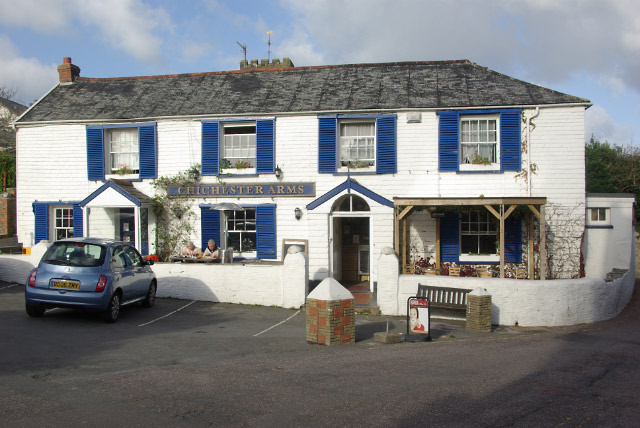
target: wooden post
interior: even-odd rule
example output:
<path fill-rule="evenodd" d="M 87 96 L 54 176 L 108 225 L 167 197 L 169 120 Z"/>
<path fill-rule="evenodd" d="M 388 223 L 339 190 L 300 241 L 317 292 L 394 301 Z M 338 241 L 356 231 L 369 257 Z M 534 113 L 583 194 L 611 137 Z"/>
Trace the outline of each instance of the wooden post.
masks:
<path fill-rule="evenodd" d="M 437 217 L 435 220 L 436 220 L 436 273 L 440 275 L 441 263 L 440 240 L 440 218 Z"/>
<path fill-rule="evenodd" d="M 531 280 L 535 279 L 535 274 L 534 251 L 534 241 L 533 237 L 534 231 L 534 214 L 529 211 L 528 218 L 528 278 Z"/>
<path fill-rule="evenodd" d="M 547 269 L 546 236 L 546 225 L 545 206 L 544 204 L 540 206 L 540 248 L 539 252 L 540 262 L 540 279 L 545 280 L 547 279 Z"/>
<path fill-rule="evenodd" d="M 504 208 L 504 204 L 501 204 L 500 207 L 500 278 L 504 278 L 505 258 L 505 241 L 504 237 L 505 229 L 504 225 L 505 221 L 504 216 L 505 213 Z"/>
<path fill-rule="evenodd" d="M 399 227 L 400 229 L 400 224 L 398 216 L 398 208 L 397 206 L 394 210 L 394 249 L 397 255 L 398 253 L 399 254 L 400 238 L 399 232 L 400 233 Z"/>
<path fill-rule="evenodd" d="M 407 240 L 408 231 L 406 217 L 405 217 L 401 220 L 402 236 L 402 242 L 401 246 L 402 250 L 402 263 L 403 269 L 401 270 L 405 273 L 406 268 L 407 264 L 407 255 L 408 251 Z"/>

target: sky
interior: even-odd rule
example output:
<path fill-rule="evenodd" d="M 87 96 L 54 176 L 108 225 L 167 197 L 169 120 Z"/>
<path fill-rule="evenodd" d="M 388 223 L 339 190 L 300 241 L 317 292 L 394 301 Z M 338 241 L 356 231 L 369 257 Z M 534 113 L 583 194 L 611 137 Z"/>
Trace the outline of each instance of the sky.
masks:
<path fill-rule="evenodd" d="M 244 54 L 238 43 L 247 45 L 247 59 L 288 57 L 298 66 L 383 62 L 465 59 L 507 75 L 589 100 L 593 105 L 586 111 L 585 136 L 620 145 L 640 145 L 640 0 L 282 0 L 278 1 L 256 0 L 0 0 L 0 87 L 16 91 L 15 100 L 27 105 L 41 97 L 58 82 L 57 67 L 64 57 L 71 57 L 84 77 L 110 77 L 236 70 Z M 270 53 L 268 49 L 268 31 L 272 31 Z"/>

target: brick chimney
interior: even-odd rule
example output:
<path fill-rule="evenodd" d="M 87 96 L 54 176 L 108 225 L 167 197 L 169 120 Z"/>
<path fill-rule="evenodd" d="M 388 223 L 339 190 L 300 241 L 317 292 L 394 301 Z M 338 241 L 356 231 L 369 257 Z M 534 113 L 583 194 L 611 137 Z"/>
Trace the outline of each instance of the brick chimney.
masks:
<path fill-rule="evenodd" d="M 263 68 L 288 68 L 295 67 L 291 59 L 285 56 L 281 62 L 280 59 L 273 59 L 271 63 L 266 59 L 262 59 L 259 63 L 257 59 L 254 59 L 249 62 L 246 60 L 240 60 L 240 70 L 252 69 Z"/>
<path fill-rule="evenodd" d="M 71 83 L 75 81 L 79 77 L 80 73 L 80 68 L 77 66 L 71 63 L 71 57 L 63 57 L 63 63 L 57 67 L 59 74 L 59 83 Z"/>

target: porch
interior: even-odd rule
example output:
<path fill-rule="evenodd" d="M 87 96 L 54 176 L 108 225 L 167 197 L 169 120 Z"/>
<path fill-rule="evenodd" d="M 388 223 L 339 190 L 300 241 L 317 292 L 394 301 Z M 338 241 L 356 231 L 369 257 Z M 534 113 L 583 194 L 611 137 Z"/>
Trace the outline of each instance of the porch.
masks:
<path fill-rule="evenodd" d="M 535 259 L 536 255 L 539 261 L 546 261 L 546 232 L 545 213 L 546 198 L 537 197 L 469 198 L 405 198 L 395 197 L 394 202 L 394 216 L 395 220 L 394 235 L 394 248 L 400 260 L 402 274 L 412 273 L 411 254 L 408 217 L 416 211 L 425 211 L 435 222 L 435 261 L 432 266 L 419 272 L 439 275 L 472 276 L 495 276 L 505 279 L 509 252 L 513 252 L 513 246 L 508 247 L 505 242 L 506 230 L 505 224 L 517 210 L 526 222 L 527 233 L 526 254 L 526 266 L 506 276 L 531 279 L 547 279 L 547 262 L 540 262 L 537 273 Z M 497 224 L 495 234 L 498 238 L 496 242 L 496 254 L 484 258 L 471 256 L 462 259 L 460 245 L 442 241 L 442 222 L 447 221 L 447 232 L 460 242 L 460 228 L 457 217 L 455 219 L 447 217 L 447 213 L 457 213 L 465 210 L 486 210 Z M 534 225 L 537 220 L 539 227 L 539 239 L 535 243 L 534 234 Z M 473 269 L 473 274 L 464 275 L 472 271 L 468 268 L 474 265 L 483 266 L 478 270 Z"/>

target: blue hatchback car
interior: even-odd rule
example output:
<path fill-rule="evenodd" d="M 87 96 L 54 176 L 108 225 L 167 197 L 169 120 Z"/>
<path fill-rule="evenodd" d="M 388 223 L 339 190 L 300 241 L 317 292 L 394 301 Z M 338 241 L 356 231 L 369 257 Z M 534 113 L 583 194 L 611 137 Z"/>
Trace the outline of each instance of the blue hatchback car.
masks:
<path fill-rule="evenodd" d="M 121 306 L 139 302 L 146 307 L 154 306 L 157 287 L 157 280 L 150 266 L 153 262 L 144 260 L 137 250 L 128 243 L 109 239 L 89 238 L 72 238 L 53 242 L 43 256 L 37 268 L 30 272 L 25 288 L 26 313 L 33 317 L 41 317 L 47 309 L 59 307 L 85 309 L 102 312 L 105 322 L 113 323 L 118 319 Z"/>

